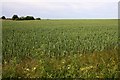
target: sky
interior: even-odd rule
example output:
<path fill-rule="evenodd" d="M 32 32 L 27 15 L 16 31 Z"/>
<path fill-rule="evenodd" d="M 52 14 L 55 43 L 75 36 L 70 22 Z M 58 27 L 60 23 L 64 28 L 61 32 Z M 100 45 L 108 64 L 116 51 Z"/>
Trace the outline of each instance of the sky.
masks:
<path fill-rule="evenodd" d="M 3 14 L 0 14 L 1 15 L 3 15 L 7 17 L 11 17 L 15 14 L 19 16 L 19 17 L 24 16 L 34 16 L 35 18 L 39 17 L 45 19 L 84 19 L 88 18 L 86 19 L 107 18 L 118 18 L 118 1 L 120 0 L 0 0 L 1 4 L 0 5 L 2 9 L 0 11 Z"/>

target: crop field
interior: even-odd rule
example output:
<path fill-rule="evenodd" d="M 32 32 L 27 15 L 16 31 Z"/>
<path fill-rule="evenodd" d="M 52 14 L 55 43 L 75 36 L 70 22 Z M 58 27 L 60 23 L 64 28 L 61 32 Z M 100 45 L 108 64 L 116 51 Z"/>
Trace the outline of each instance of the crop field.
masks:
<path fill-rule="evenodd" d="M 117 78 L 119 70 L 118 69 L 118 56 L 117 52 L 118 48 L 118 24 L 117 20 L 101 20 L 97 19 L 95 20 L 37 20 L 21 21 L 3 20 L 2 23 L 2 76 L 3 78 L 12 77 L 18 77 L 37 78 Z"/>

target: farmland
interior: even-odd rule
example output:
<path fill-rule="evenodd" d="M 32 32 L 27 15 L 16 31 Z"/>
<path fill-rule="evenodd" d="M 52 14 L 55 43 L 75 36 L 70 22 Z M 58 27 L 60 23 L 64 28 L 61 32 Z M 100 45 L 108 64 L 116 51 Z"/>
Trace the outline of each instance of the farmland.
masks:
<path fill-rule="evenodd" d="M 2 48 L 3 58 L 2 62 L 3 70 L 3 78 L 10 77 L 27 77 L 36 78 L 34 77 L 41 78 L 113 78 L 118 77 L 118 56 L 117 52 L 118 46 L 118 27 L 117 20 L 50 20 L 21 21 L 3 20 L 2 23 Z"/>

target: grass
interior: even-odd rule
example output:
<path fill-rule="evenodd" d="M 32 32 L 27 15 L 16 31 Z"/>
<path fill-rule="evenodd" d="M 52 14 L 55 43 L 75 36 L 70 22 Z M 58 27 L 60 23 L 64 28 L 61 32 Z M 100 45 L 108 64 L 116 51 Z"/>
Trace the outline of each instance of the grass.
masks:
<path fill-rule="evenodd" d="M 44 20 L 42 21 L 3 21 L 3 53 L 3 78 L 12 77 L 26 77 L 33 78 L 37 77 L 42 78 L 118 78 L 118 71 L 119 73 L 118 66 L 118 56 L 117 51 L 118 47 L 117 45 L 118 39 L 118 35 L 117 31 L 118 29 L 117 24 L 117 20 Z"/>
<path fill-rule="evenodd" d="M 59 58 L 51 57 L 53 58 L 45 57 L 47 55 L 40 56 L 43 58 L 41 59 L 29 58 L 29 57 L 24 59 L 20 62 L 16 64 L 16 59 L 12 60 L 8 63 L 6 62 L 3 66 L 3 76 L 8 77 L 20 77 L 43 78 L 117 78 L 118 66 L 118 62 L 120 62 L 116 59 L 118 59 L 117 54 L 112 52 L 109 52 L 109 55 L 108 52 L 97 53 L 89 54 L 81 54 L 67 55 L 61 58 Z"/>

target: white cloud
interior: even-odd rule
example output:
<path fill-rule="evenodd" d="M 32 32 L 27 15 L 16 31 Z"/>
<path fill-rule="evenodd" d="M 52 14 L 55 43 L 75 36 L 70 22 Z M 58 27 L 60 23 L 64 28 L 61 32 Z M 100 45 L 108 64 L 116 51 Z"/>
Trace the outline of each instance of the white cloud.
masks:
<path fill-rule="evenodd" d="M 84 17 L 88 18 L 87 17 L 95 18 L 99 17 L 106 18 L 113 18 L 117 17 L 117 5 L 118 3 L 113 1 L 116 1 L 114 0 L 95 0 L 91 2 L 87 0 L 80 0 L 82 1 L 74 0 L 69 0 L 69 3 L 68 0 L 65 1 L 61 0 L 57 1 L 59 0 L 34 0 L 34 3 L 33 0 L 28 0 L 30 1 L 26 0 L 27 1 L 29 2 L 25 2 L 22 0 L 16 0 L 18 1 L 12 0 L 14 2 L 4 2 L 3 5 L 3 14 L 11 16 L 10 15 L 16 14 L 14 13 L 21 15 L 33 15 L 37 17 L 38 16 L 42 16 L 44 18 L 57 18 L 59 17 L 60 18 L 62 17 L 67 18 L 65 17 L 69 18 L 71 17 L 76 18 L 74 17 L 79 18 Z M 3 1 L 7 1 L 9 0 L 5 0 Z M 89 2 L 84 2 L 87 1 Z M 105 2 L 102 2 L 103 1 Z"/>

